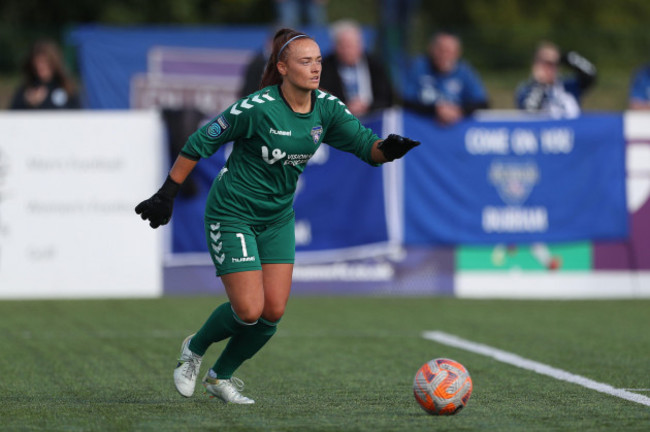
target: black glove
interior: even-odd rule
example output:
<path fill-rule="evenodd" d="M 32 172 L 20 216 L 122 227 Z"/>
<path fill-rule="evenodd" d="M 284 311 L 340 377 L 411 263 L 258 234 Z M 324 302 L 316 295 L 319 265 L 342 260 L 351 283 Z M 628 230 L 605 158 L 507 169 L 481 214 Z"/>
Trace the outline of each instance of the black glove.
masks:
<path fill-rule="evenodd" d="M 162 187 L 150 198 L 143 201 L 135 207 L 135 212 L 141 215 L 142 220 L 149 220 L 151 228 L 155 228 L 168 223 L 172 215 L 174 199 L 179 190 L 181 185 L 174 181 L 168 176 Z"/>
<path fill-rule="evenodd" d="M 416 141 L 394 134 L 390 134 L 389 136 L 378 144 L 377 148 L 382 151 L 386 159 L 390 161 L 403 157 L 406 153 L 414 147 L 420 145 L 420 141 Z"/>

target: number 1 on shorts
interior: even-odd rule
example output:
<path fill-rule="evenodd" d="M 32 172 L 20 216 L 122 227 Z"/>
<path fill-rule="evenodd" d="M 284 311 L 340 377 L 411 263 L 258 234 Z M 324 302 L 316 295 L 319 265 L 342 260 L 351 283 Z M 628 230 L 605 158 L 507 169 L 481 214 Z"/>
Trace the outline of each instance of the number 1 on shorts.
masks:
<path fill-rule="evenodd" d="M 241 233 L 236 233 L 236 236 L 240 239 L 242 248 L 243 257 L 248 257 L 247 249 L 244 235 Z"/>

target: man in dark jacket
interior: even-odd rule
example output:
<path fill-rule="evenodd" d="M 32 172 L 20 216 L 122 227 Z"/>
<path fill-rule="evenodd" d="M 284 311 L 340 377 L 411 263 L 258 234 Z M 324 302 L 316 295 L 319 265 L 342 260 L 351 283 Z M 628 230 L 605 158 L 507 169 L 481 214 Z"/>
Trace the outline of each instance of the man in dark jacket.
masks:
<path fill-rule="evenodd" d="M 344 20 L 333 23 L 331 32 L 335 47 L 334 52 L 323 59 L 320 86 L 340 98 L 355 116 L 362 116 L 372 111 L 390 107 L 394 102 L 394 94 L 391 83 L 383 66 L 379 61 L 365 52 L 361 28 L 356 22 Z"/>

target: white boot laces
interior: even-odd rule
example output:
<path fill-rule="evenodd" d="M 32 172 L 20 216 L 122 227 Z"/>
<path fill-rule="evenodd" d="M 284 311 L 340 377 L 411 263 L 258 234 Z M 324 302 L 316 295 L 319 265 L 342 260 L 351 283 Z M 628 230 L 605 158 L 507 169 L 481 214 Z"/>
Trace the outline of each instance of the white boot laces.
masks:
<path fill-rule="evenodd" d="M 244 389 L 245 385 L 243 381 L 240 379 L 236 377 L 231 377 L 228 381 L 232 384 L 235 389 L 240 392 Z"/>

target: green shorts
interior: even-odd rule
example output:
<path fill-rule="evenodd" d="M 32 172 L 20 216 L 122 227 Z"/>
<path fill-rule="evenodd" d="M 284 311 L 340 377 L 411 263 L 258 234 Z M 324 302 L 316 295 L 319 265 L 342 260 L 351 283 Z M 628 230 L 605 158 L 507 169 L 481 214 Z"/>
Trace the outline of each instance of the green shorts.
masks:
<path fill-rule="evenodd" d="M 295 217 L 292 213 L 291 217 L 269 225 L 252 225 L 241 223 L 210 221 L 205 221 L 205 229 L 208 248 L 218 276 L 230 273 L 253 270 L 261 270 L 261 265 L 269 263 L 294 263 L 295 257 Z"/>

